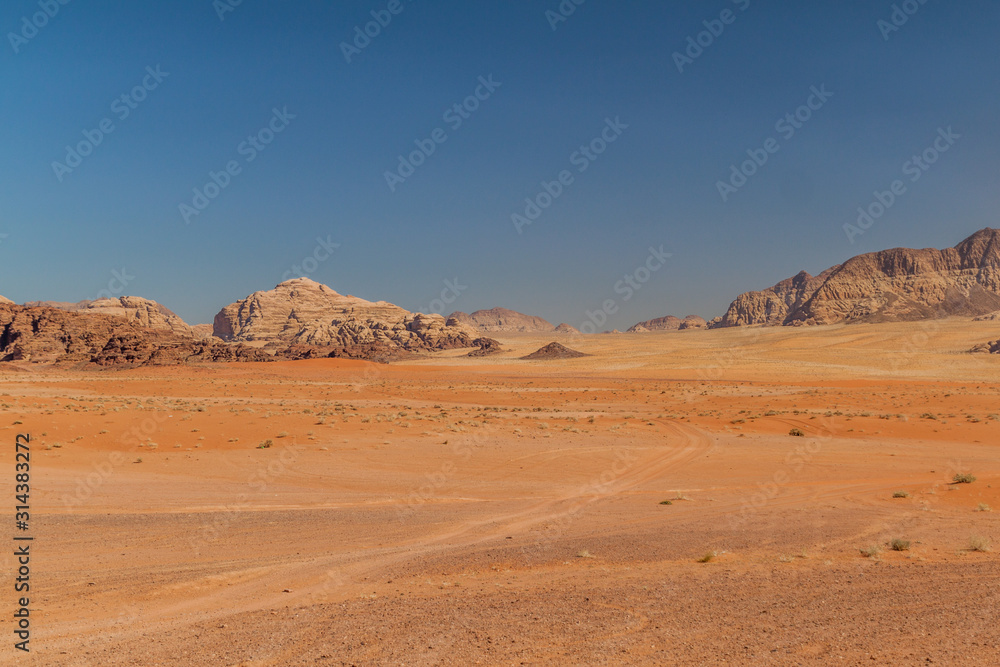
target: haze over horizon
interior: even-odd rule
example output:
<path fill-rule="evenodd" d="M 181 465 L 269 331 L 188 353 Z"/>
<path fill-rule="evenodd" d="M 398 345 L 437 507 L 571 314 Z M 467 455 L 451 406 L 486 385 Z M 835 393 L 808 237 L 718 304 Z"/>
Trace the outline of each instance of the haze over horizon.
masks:
<path fill-rule="evenodd" d="M 361 298 L 423 311 L 453 281 L 464 287 L 445 312 L 504 307 L 579 327 L 608 298 L 619 307 L 602 328 L 620 328 L 663 315 L 719 316 L 739 292 L 769 286 L 804 269 L 813 274 L 861 253 L 895 247 L 950 247 L 997 220 L 1000 91 L 990 84 L 1000 72 L 995 46 L 1000 7 L 982 0 L 964 3 L 822 2 L 799 6 L 741 0 L 697 4 L 587 0 L 562 17 L 559 2 L 463 4 L 381 0 L 338 4 L 182 0 L 165 7 L 71 2 L 32 24 L 45 2 L 16 0 L 0 8 L 1 66 L 7 85 L 0 135 L 7 150 L 0 182 L 0 294 L 16 301 L 93 299 L 121 271 L 131 276 L 120 292 L 155 299 L 191 323 L 208 322 L 226 304 L 300 274 Z M 627 300 L 614 286 L 655 255 L 670 255 Z M 843 229 L 880 200 L 883 210 L 861 234 Z M 400 169 L 399 156 L 423 150 L 419 165 Z M 542 202 L 552 200 L 532 221 L 526 198 Z M 356 35 L 374 19 L 384 22 L 367 40 Z M 743 183 L 731 167 L 756 159 Z M 203 194 L 215 180 L 218 196 Z"/>

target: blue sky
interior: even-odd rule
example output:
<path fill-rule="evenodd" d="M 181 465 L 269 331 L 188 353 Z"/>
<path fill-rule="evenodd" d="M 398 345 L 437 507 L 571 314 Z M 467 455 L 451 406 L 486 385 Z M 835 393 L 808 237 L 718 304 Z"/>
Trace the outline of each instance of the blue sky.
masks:
<path fill-rule="evenodd" d="M 221 307 L 297 272 L 353 295 L 425 310 L 457 279 L 446 312 L 503 306 L 580 326 L 610 301 L 609 328 L 667 314 L 717 316 L 740 291 L 763 288 L 804 269 L 814 273 L 858 253 L 898 246 L 949 247 L 982 227 L 997 226 L 1000 109 L 999 6 L 989 1 L 903 3 L 892 31 L 893 2 L 675 2 L 587 0 L 557 23 L 560 2 L 440 1 L 289 2 L 246 0 L 222 14 L 213 0 L 142 3 L 9 0 L 0 10 L 2 95 L 0 105 L 0 293 L 16 301 L 91 299 L 103 290 L 157 299 L 191 322 L 208 322 Z M 898 179 L 905 190 L 864 233 L 850 238 L 844 228 Z M 768 160 L 723 200 L 718 183 L 762 150 Z M 513 223 L 562 174 L 568 183 L 529 226 Z M 347 61 L 343 50 L 374 13 L 387 24 Z M 387 183 L 386 174 L 419 147 L 435 147 L 402 182 Z M 914 182 L 903 165 L 927 149 L 935 159 Z M 678 71 L 675 53 L 687 50 L 690 38 L 706 45 Z M 775 124 L 797 109 L 804 118 L 791 136 Z M 66 150 L 101 137 L 77 163 Z M 212 173 L 225 187 L 198 201 Z M 950 126 L 952 139 L 934 150 L 934 141 Z M 810 90 L 823 88 L 833 94 L 820 103 Z M 646 263 L 661 246 L 670 259 Z M 196 216 L 180 208 L 208 203 Z"/>

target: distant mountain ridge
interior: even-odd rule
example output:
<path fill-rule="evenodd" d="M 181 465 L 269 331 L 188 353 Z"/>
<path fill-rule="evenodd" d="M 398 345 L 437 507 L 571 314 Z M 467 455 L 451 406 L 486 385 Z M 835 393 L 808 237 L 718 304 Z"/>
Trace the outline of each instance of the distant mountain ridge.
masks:
<path fill-rule="evenodd" d="M 977 232 L 954 247 L 941 250 L 898 248 L 859 255 L 814 277 L 804 271 L 765 290 L 749 292 L 739 295 L 730 306 L 726 314 L 710 323 L 712 328 L 754 325 L 777 326 L 872 322 L 909 321 L 954 315 L 981 316 L 1000 310 L 1000 230 L 987 228 Z"/>
<path fill-rule="evenodd" d="M 627 330 L 627 333 L 634 333 L 650 331 L 676 330 L 697 329 L 705 328 L 707 325 L 706 319 L 693 315 L 686 316 L 683 320 L 671 315 L 663 317 L 649 320 L 635 324 Z"/>
<path fill-rule="evenodd" d="M 551 332 L 557 328 L 546 320 L 540 317 L 528 315 L 500 307 L 486 310 L 479 310 L 469 314 L 459 311 L 453 313 L 448 317 L 487 333 Z"/>

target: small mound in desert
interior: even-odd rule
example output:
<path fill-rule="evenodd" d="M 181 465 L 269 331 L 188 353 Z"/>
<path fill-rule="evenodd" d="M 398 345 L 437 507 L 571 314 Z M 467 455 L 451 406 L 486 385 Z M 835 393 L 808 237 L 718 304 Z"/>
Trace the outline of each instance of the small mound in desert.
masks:
<path fill-rule="evenodd" d="M 488 356 L 500 353 L 503 351 L 500 343 L 494 339 L 483 337 L 474 340 L 472 345 L 477 345 L 478 349 L 469 352 L 467 356 L 472 357 L 477 357 Z"/>
<path fill-rule="evenodd" d="M 588 355 L 566 347 L 556 342 L 552 342 L 536 351 L 520 358 L 526 360 L 538 360 L 565 359 L 583 357 Z"/>

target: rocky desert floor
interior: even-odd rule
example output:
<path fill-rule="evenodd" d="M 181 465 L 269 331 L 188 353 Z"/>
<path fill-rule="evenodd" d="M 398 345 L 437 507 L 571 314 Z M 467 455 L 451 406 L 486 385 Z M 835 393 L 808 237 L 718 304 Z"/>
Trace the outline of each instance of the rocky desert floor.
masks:
<path fill-rule="evenodd" d="M 996 323 L 952 320 L 933 323 L 673 332 L 598 336 L 497 335 L 507 352 L 475 360 L 455 351 L 390 365 L 333 360 L 99 371 L 0 366 L 0 438 L 7 444 L 0 471 L 8 498 L 7 545 L 13 545 L 15 434 L 31 433 L 31 654 L 13 650 L 14 548 L 4 548 L 1 664 L 15 665 L 813 665 L 997 665 L 1000 644 L 1000 355 L 965 354 L 974 344 L 998 338 Z M 579 359 L 529 362 L 517 358 L 554 340 L 590 355 Z M 952 484 L 955 474 L 975 475 L 973 483 Z"/>

